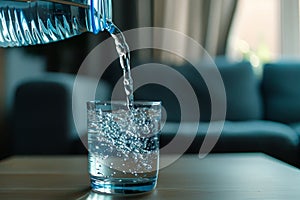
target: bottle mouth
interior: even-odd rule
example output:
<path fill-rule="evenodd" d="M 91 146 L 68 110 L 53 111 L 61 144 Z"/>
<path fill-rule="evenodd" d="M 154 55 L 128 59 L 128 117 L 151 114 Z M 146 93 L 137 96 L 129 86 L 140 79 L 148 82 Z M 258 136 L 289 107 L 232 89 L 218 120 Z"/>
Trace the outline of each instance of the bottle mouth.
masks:
<path fill-rule="evenodd" d="M 111 0 L 91 0 L 90 7 L 91 5 L 91 15 L 93 32 L 96 34 L 101 31 L 108 29 L 109 25 L 112 21 L 112 4 Z"/>

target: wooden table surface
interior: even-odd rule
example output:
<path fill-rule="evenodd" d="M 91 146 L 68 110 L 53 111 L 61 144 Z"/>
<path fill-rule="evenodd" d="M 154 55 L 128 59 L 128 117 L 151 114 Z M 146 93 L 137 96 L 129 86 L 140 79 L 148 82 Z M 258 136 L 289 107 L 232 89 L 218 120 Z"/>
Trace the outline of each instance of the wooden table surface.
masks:
<path fill-rule="evenodd" d="M 174 163 L 166 168 L 160 170 L 157 189 L 149 193 L 141 195 L 124 196 L 104 195 L 90 193 L 89 182 L 89 178 L 87 172 L 87 160 L 86 156 L 55 156 L 13 157 L 0 161 L 0 199 L 6 200 L 27 199 L 33 200 L 80 199 L 102 200 L 117 199 L 175 199 L 186 200 L 190 199 L 201 200 L 233 200 L 250 199 L 287 200 L 291 199 L 296 200 L 300 200 L 300 170 L 263 154 L 212 154 L 201 160 L 196 156 L 184 156 Z"/>

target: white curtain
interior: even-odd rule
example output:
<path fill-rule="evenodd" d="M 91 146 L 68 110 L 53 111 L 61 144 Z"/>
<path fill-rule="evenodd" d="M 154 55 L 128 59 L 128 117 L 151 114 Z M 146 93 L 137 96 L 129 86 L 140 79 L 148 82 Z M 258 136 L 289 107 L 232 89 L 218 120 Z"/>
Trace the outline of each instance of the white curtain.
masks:
<path fill-rule="evenodd" d="M 185 34 L 200 43 L 207 52 L 213 57 L 225 53 L 227 39 L 229 30 L 237 2 L 237 0 L 154 0 L 154 26 L 167 28 L 175 30 Z M 185 41 L 174 41 L 179 46 L 177 47 L 187 51 Z M 171 59 L 170 56 L 163 54 L 160 55 L 162 59 Z M 167 34 L 161 37 L 168 37 Z"/>
<path fill-rule="evenodd" d="M 299 57 L 300 51 L 299 45 L 300 41 L 300 36 L 299 38 L 300 33 L 299 18 L 299 0 L 293 0 L 285 1 L 287 0 L 282 0 L 280 1 L 281 7 L 280 5 L 281 11 L 281 52 L 282 56 L 287 57 Z M 293 23 L 290 22 L 295 22 Z"/>

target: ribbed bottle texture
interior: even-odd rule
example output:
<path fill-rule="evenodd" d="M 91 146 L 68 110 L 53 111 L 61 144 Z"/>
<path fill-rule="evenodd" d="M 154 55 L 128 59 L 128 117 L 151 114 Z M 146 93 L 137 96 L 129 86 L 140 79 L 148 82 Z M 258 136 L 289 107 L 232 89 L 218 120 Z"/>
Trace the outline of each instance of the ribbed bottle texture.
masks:
<path fill-rule="evenodd" d="M 9 0 L 11 1 L 2 0 L 0 3 L 0 46 L 4 47 L 23 46 L 48 43 L 62 40 L 82 33 L 87 31 L 97 33 L 104 30 L 107 23 L 111 18 L 111 5 L 110 0 L 28 0 Z"/>

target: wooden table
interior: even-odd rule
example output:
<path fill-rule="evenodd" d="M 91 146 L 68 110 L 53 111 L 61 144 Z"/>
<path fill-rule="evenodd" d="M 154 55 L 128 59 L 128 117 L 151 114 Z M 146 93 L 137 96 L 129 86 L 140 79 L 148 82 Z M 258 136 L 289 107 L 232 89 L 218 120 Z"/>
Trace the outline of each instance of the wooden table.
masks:
<path fill-rule="evenodd" d="M 212 154 L 201 160 L 196 156 L 184 156 L 170 166 L 161 170 L 159 176 L 158 186 L 154 191 L 146 194 L 133 196 L 118 196 L 94 194 L 89 192 L 89 178 L 87 172 L 87 158 L 84 156 L 60 156 L 26 157 L 13 157 L 0 161 L 0 199 L 6 200 L 19 199 L 28 199 L 32 200 L 39 199 L 45 200 L 68 199 L 89 199 L 98 200 L 121 199 L 175 199 L 186 200 L 190 199 L 201 200 L 218 200 L 265 199 L 272 200 L 274 199 L 287 200 L 291 199 L 296 200 L 300 199 L 300 170 L 263 154 Z"/>

